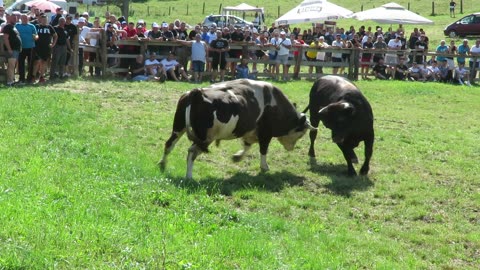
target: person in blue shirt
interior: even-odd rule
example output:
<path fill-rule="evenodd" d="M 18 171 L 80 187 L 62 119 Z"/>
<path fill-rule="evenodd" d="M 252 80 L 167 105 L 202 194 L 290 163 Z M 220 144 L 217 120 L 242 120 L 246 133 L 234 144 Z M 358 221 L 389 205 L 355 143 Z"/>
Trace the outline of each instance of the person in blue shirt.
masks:
<path fill-rule="evenodd" d="M 236 78 L 239 79 L 243 78 L 246 79 L 255 79 L 255 78 L 254 74 L 251 74 L 249 70 L 248 63 L 247 59 L 243 58 L 242 58 L 240 63 L 236 66 Z"/>
<path fill-rule="evenodd" d="M 446 46 L 446 44 L 445 40 L 441 40 L 440 45 L 436 47 L 436 52 L 440 54 L 444 54 L 448 53 L 448 46 Z M 444 56 L 437 56 L 436 59 L 439 63 L 440 62 L 446 61 L 446 57 Z"/>
<path fill-rule="evenodd" d="M 458 65 L 463 64 L 465 64 L 465 58 L 464 56 L 469 54 L 470 52 L 470 48 L 468 44 L 468 40 L 466 39 L 464 39 L 461 45 L 459 45 L 457 50 L 459 57 L 457 57 L 457 61 Z"/>
<path fill-rule="evenodd" d="M 20 23 L 16 23 L 15 27 L 19 33 L 22 43 L 22 50 L 19 56 L 18 61 L 19 83 L 25 83 L 25 61 L 29 62 L 28 63 L 28 81 L 33 82 L 35 77 L 33 73 L 34 59 L 34 54 L 35 42 L 38 38 L 37 30 L 35 26 L 29 22 L 28 16 L 26 14 L 22 14 L 20 18 Z"/>

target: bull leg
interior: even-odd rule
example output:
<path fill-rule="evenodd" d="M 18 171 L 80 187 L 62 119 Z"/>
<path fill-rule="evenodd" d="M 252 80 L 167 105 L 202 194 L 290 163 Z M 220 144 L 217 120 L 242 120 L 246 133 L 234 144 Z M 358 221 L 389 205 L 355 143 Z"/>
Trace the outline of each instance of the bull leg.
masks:
<path fill-rule="evenodd" d="M 232 160 L 235 162 L 237 162 L 241 161 L 244 156 L 248 151 L 251 147 L 251 144 L 243 140 L 243 147 L 245 147 L 241 150 L 240 150 L 232 156 Z"/>
<path fill-rule="evenodd" d="M 308 154 L 310 158 L 310 162 L 313 164 L 317 163 L 316 162 L 316 158 L 314 146 L 318 131 L 316 130 L 310 130 L 309 134 L 310 140 L 310 146 Z"/>
<path fill-rule="evenodd" d="M 352 161 L 352 157 L 354 156 L 356 157 L 352 147 L 346 146 L 342 144 L 337 144 L 341 150 L 347 163 L 348 170 L 347 173 L 350 176 L 355 176 L 356 174 L 356 172 L 353 166 Z"/>
<path fill-rule="evenodd" d="M 201 152 L 201 150 L 196 144 L 192 144 L 192 146 L 188 148 L 187 163 L 187 169 L 186 178 L 188 179 L 192 179 L 192 175 L 193 167 L 194 162 L 197 157 Z"/>
<path fill-rule="evenodd" d="M 365 153 L 365 159 L 364 163 L 361 168 L 360 173 L 362 175 L 367 175 L 369 171 L 369 165 L 371 157 L 373 153 L 373 144 L 374 140 L 372 135 L 372 138 L 369 139 L 364 141 Z"/>
<path fill-rule="evenodd" d="M 260 151 L 261 157 L 260 167 L 263 172 L 264 170 L 264 172 L 269 170 L 269 167 L 267 163 L 267 159 L 266 156 L 268 151 L 268 147 L 272 137 L 269 136 L 259 140 Z M 258 136 L 261 137 L 263 136 Z"/>
<path fill-rule="evenodd" d="M 177 132 L 174 131 L 166 142 L 164 147 L 164 151 L 162 159 L 158 162 L 158 164 L 161 170 L 164 171 L 165 167 L 166 167 L 167 157 L 171 152 L 174 148 L 175 145 L 181 137 L 185 131 Z"/>
<path fill-rule="evenodd" d="M 312 164 L 316 164 L 316 158 L 315 149 L 314 149 L 316 137 L 317 137 L 318 129 L 314 129 L 316 130 L 310 130 L 309 134 L 310 140 L 310 146 L 308 154 L 310 158 L 310 163 Z M 318 117 L 313 117 L 312 115 L 311 120 L 311 125 L 316 128 L 318 128 L 319 122 L 319 121 Z"/>

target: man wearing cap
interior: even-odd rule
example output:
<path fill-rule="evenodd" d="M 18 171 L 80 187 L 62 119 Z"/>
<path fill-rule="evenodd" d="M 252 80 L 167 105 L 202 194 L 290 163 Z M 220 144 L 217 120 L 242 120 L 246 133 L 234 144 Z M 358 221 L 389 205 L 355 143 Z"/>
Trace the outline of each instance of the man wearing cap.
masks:
<path fill-rule="evenodd" d="M 21 14 L 21 23 L 17 23 L 15 26 L 19 33 L 22 41 L 22 51 L 21 51 L 18 59 L 18 63 L 19 81 L 24 84 L 25 80 L 25 60 L 28 64 L 28 81 L 31 82 L 34 80 L 33 71 L 33 65 L 35 56 L 34 54 L 35 42 L 38 38 L 37 31 L 34 25 L 30 23 L 26 14 Z"/>
<path fill-rule="evenodd" d="M 53 27 L 54 26 L 58 25 L 58 22 L 61 17 L 63 17 L 63 9 L 61 7 L 57 7 L 59 8 L 56 8 L 56 14 L 52 15 L 52 17 L 50 19 L 50 23 Z"/>
<path fill-rule="evenodd" d="M 22 47 L 20 35 L 18 31 L 15 27 L 16 19 L 15 15 L 11 15 L 7 14 L 6 17 L 6 25 L 2 29 L 4 45 L 4 48 L 6 52 L 7 66 L 7 86 L 13 86 L 15 82 L 15 69 L 18 59 L 19 54 Z"/>
<path fill-rule="evenodd" d="M 148 30 L 147 39 L 150 40 L 155 40 L 159 41 L 162 40 L 162 32 L 160 31 L 160 27 L 158 23 L 154 22 L 153 24 L 152 22 L 152 28 L 149 32 Z M 148 45 L 147 48 L 148 52 L 150 53 L 154 52 L 155 53 L 160 54 L 161 48 L 161 46 Z"/>
<path fill-rule="evenodd" d="M 289 78 L 288 73 L 288 59 L 290 48 L 292 47 L 292 43 L 290 39 L 286 37 L 286 32 L 281 30 L 280 35 L 280 41 L 278 45 L 278 55 L 276 59 L 275 67 L 276 73 L 279 77 L 279 68 L 282 64 L 282 68 L 283 78 L 278 78 L 279 80 L 282 79 L 286 82 Z"/>
<path fill-rule="evenodd" d="M 47 18 L 44 13 L 37 18 L 39 23 L 36 25 L 38 36 L 38 38 L 36 42 L 35 53 L 37 57 L 34 64 L 33 73 L 35 76 L 38 72 L 40 74 L 39 79 L 39 83 L 44 83 L 45 81 L 44 76 L 47 68 L 47 64 L 51 57 L 52 49 L 55 45 L 57 41 L 58 36 L 53 26 L 49 25 L 47 22 Z"/>
<path fill-rule="evenodd" d="M 340 50 L 341 49 L 345 47 L 345 45 L 341 38 L 341 34 L 337 33 L 335 36 L 335 40 L 333 41 L 331 46 Z M 343 62 L 342 61 L 342 53 L 340 52 L 335 52 L 337 53 L 332 53 L 332 62 L 337 63 Z M 339 69 L 339 67 L 333 67 L 333 74 L 337 74 Z"/>
<path fill-rule="evenodd" d="M 373 50 L 385 50 L 387 49 L 387 45 L 384 40 L 383 37 L 383 35 L 379 35 L 376 39 L 376 40 L 373 44 Z M 384 56 L 383 52 L 381 53 L 375 53 L 373 57 L 373 61 L 375 64 L 378 63 L 379 59 L 382 58 L 382 60 Z"/>
<path fill-rule="evenodd" d="M 87 12 L 83 12 L 81 17 L 85 18 L 85 25 L 90 28 L 93 28 L 94 27 L 93 23 L 89 22 L 89 13 Z"/>

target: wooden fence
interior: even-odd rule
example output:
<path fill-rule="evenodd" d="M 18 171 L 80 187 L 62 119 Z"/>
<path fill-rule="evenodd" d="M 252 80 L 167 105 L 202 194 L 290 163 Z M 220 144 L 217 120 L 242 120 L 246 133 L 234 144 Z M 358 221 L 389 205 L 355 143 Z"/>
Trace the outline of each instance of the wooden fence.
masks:
<path fill-rule="evenodd" d="M 394 53 L 406 55 L 411 59 L 415 59 L 415 56 L 422 54 L 428 59 L 432 57 L 441 56 L 452 57 L 456 58 L 459 55 L 443 54 L 438 54 L 434 52 L 428 52 L 424 53 L 413 50 L 370 50 L 350 49 L 346 48 L 342 49 L 331 48 L 319 49 L 312 49 L 303 47 L 293 47 L 291 51 L 298 51 L 299 58 L 289 60 L 290 70 L 290 75 L 294 75 L 297 79 L 306 78 L 310 75 L 306 71 L 306 67 L 322 67 L 326 68 L 343 67 L 346 74 L 340 74 L 345 76 L 352 80 L 358 80 L 358 76 L 364 75 L 359 73 L 360 67 L 360 55 L 362 52 L 367 53 Z M 103 77 L 107 77 L 120 72 L 128 72 L 128 68 L 122 68 L 117 65 L 111 66 L 107 62 L 109 58 L 116 59 L 117 63 L 122 59 L 134 59 L 138 54 L 131 54 L 109 53 L 106 44 L 106 35 L 104 31 L 98 33 L 96 46 L 86 45 L 81 45 L 84 52 L 95 52 L 97 56 L 94 62 L 88 62 L 84 60 L 84 67 L 93 67 L 99 69 Z M 138 40 L 120 40 L 116 42 L 116 46 L 133 46 L 137 47 L 140 54 L 146 55 L 148 46 L 171 47 L 183 47 L 180 43 L 169 41 L 162 41 L 154 40 L 140 39 Z M 230 44 L 230 49 L 235 49 L 242 50 L 242 55 L 248 58 L 249 52 L 257 50 L 265 50 L 269 48 L 258 46 L 252 43 L 242 42 Z M 303 56 L 306 51 L 325 52 L 327 56 L 326 61 L 307 61 Z M 347 61 L 341 62 L 332 62 L 328 55 L 333 53 L 342 53 Z M 5 63 L 5 53 L 3 43 L 3 39 L 0 34 L 0 62 Z M 274 64 L 274 61 L 260 59 L 254 60 L 250 59 L 247 61 L 258 65 L 267 64 Z M 3 63 L 0 67 L 0 81 L 5 83 L 5 66 Z M 79 75 L 78 64 L 78 56 L 74 58 L 74 77 Z M 80 46 L 77 37 L 73 45 L 74 52 L 78 52 Z M 226 58 L 227 62 L 240 62 L 241 58 Z M 270 75 L 264 72 L 261 68 L 256 75 L 260 77 Z M 475 62 L 478 58 L 469 56 L 465 56 L 467 63 L 470 59 Z M 157 55 L 158 60 L 167 56 L 165 55 Z M 293 74 L 293 70 L 299 70 L 299 74 Z M 479 68 L 470 70 L 477 72 Z M 211 74 L 208 70 L 205 75 Z M 324 69 L 324 73 L 328 71 Z M 75 56 L 79 53 L 74 53 Z"/>

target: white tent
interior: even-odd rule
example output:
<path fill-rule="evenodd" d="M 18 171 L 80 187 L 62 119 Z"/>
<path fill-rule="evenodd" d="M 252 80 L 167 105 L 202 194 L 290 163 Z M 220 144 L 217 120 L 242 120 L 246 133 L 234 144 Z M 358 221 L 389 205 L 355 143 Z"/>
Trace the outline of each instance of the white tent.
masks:
<path fill-rule="evenodd" d="M 255 18 L 253 22 L 254 26 L 257 27 L 263 24 L 264 22 L 264 11 L 263 7 L 256 7 L 249 5 L 245 3 L 243 3 L 236 6 L 228 6 L 223 8 L 222 10 L 222 14 L 224 14 L 228 17 L 229 16 L 231 12 L 243 12 L 243 17 L 245 20 L 245 12 L 255 12 L 257 16 Z"/>
<path fill-rule="evenodd" d="M 306 0 L 276 20 L 275 23 L 278 25 L 293 24 L 297 23 L 316 22 L 326 20 L 330 20 L 348 17 L 349 15 L 353 14 L 353 12 L 340 6 L 336 5 L 325 0 Z"/>
<path fill-rule="evenodd" d="M 433 21 L 432 21 L 406 9 L 402 6 L 395 3 L 391 2 L 380 7 L 367 10 L 360 12 L 355 13 L 349 17 L 362 21 L 367 20 L 372 20 L 378 23 L 385 24 L 433 24 Z"/>
<path fill-rule="evenodd" d="M 242 3 L 242 4 L 235 6 L 229 6 L 225 7 L 222 9 L 224 14 L 229 14 L 227 13 L 233 11 L 236 12 L 254 12 L 263 13 L 264 10 L 263 7 L 260 8 L 249 5 L 245 3 Z"/>

